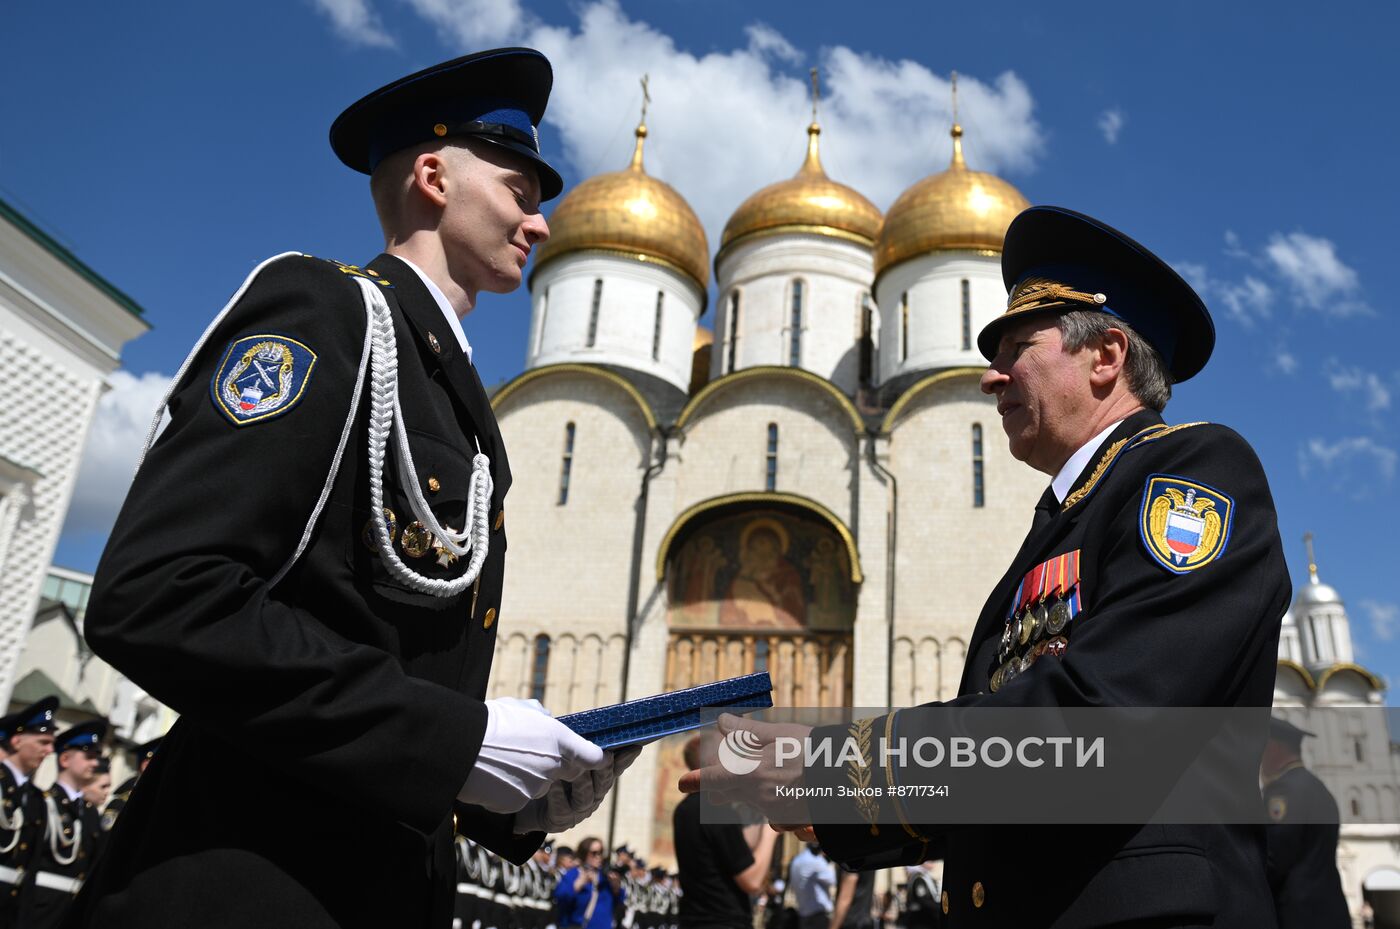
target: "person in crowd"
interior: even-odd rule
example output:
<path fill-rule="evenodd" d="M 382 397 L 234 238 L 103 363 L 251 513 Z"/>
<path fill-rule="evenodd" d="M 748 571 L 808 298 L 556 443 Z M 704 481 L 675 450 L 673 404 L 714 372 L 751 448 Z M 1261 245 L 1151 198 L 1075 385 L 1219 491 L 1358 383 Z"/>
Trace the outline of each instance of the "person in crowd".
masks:
<path fill-rule="evenodd" d="M 28 864 L 33 876 L 22 887 L 19 897 L 19 926 L 23 929 L 50 929 L 60 924 L 93 863 L 102 829 L 98 809 L 85 798 L 85 792 L 93 785 L 101 759 L 101 743 L 108 729 L 105 720 L 98 719 L 73 726 L 54 737 L 54 753 L 57 759 L 58 771 L 55 783 L 42 792 L 42 825 L 36 828 L 36 841 Z"/>
<path fill-rule="evenodd" d="M 554 893 L 559 929 L 611 929 L 614 911 L 620 911 L 625 899 L 622 877 L 617 871 L 606 866 L 607 859 L 602 841 L 594 836 L 580 841 L 578 848 L 578 865 L 565 871 L 558 880 Z"/>
<path fill-rule="evenodd" d="M 19 897 L 26 869 L 37 839 L 36 830 L 43 825 L 43 801 L 41 792 L 33 785 L 32 777 L 53 749 L 55 725 L 54 716 L 59 700 L 51 695 L 0 719 L 0 742 L 4 749 L 0 767 L 0 929 L 10 929 L 17 925 Z"/>
<path fill-rule="evenodd" d="M 799 921 L 799 929 L 828 929 L 834 908 L 832 896 L 836 880 L 835 866 L 824 854 L 819 843 L 807 843 L 793 859 L 789 866 L 789 884 L 792 890 Z"/>
<path fill-rule="evenodd" d="M 937 929 L 941 921 L 941 892 L 933 872 L 937 866 L 937 862 L 930 860 L 907 868 L 907 878 L 904 889 L 903 929 Z"/>
<path fill-rule="evenodd" d="M 679 905 L 679 924 L 686 929 L 721 927 L 725 929 L 750 929 L 753 922 L 752 898 L 762 890 L 767 879 L 777 836 L 772 830 L 758 826 L 750 830 L 736 822 L 706 821 L 699 795 L 683 797 L 673 812 L 673 834 L 676 851 L 678 876 L 683 892 Z M 689 770 L 695 770 L 714 748 L 713 729 L 688 740 L 682 754 Z"/>
<path fill-rule="evenodd" d="M 1314 735 L 1276 716 L 1270 720 L 1269 739 L 1261 760 L 1260 774 L 1263 797 L 1271 823 L 1266 827 L 1268 876 L 1280 929 L 1346 929 L 1352 924 L 1336 861 L 1340 818 L 1336 800 L 1319 778 L 1305 767 L 1301 756 L 1303 739 Z"/>
<path fill-rule="evenodd" d="M 828 929 L 873 929 L 873 914 L 875 871 L 842 872 L 837 882 L 836 893 Z"/>

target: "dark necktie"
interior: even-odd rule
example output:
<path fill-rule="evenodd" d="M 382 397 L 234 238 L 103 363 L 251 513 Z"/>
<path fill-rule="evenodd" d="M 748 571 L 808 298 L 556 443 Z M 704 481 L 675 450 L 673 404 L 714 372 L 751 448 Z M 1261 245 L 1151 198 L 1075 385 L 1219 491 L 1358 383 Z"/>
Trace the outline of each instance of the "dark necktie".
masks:
<path fill-rule="evenodd" d="M 1050 522 L 1060 505 L 1052 486 L 1047 487 L 1036 506 L 1032 526 L 1033 532 L 1042 528 Z"/>

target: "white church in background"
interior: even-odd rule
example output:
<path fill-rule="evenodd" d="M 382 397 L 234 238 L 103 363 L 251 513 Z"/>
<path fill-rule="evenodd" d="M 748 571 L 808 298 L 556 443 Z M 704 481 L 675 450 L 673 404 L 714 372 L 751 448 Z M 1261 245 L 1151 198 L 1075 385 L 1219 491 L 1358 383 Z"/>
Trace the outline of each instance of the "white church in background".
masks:
<path fill-rule="evenodd" d="M 1374 909 L 1379 926 L 1400 926 L 1400 824 L 1400 746 L 1394 744 L 1383 713 L 1384 685 L 1375 674 L 1356 663 L 1347 612 L 1339 592 L 1320 580 L 1311 534 L 1306 537 L 1309 578 L 1299 589 L 1282 625 L 1274 702 L 1278 714 L 1317 736 L 1303 741 L 1303 760 L 1327 785 L 1337 801 L 1343 820 L 1337 861 L 1352 914 L 1358 914 L 1364 897 Z M 1341 723 L 1336 712 L 1324 726 L 1318 713 L 1368 706 L 1374 711 L 1347 714 Z"/>
<path fill-rule="evenodd" d="M 1010 457 L 992 400 L 978 390 L 985 363 L 974 345 L 977 332 L 1006 306 L 999 257 L 1006 227 L 1029 202 L 1006 181 L 967 166 L 956 122 L 948 149 L 928 159 L 947 166 L 906 189 L 884 216 L 867 198 L 824 173 L 815 115 L 804 160 L 794 175 L 755 192 L 730 215 L 713 261 L 701 222 L 677 190 L 646 172 L 644 121 L 628 166 L 578 183 L 557 205 L 529 281 L 533 307 L 525 370 L 492 397 L 515 475 L 508 503 L 510 558 L 491 694 L 537 697 L 558 714 L 763 669 L 772 671 L 779 706 L 906 706 L 955 696 L 974 618 L 1023 536 L 1045 479 Z M 1281 645 L 1280 699 L 1379 701 L 1379 681 L 1350 662 L 1350 641 L 1341 609 L 1302 603 L 1292 612 L 1304 634 Z M 675 741 L 642 755 L 627 776 L 626 803 L 609 803 L 580 830 L 632 845 L 653 861 L 674 861 L 669 826 L 680 762 Z M 1384 842 L 1348 833 L 1348 887 L 1355 908 L 1370 873 L 1400 861 Z M 697 323 L 707 308 L 712 266 L 717 297 L 714 334 Z"/>

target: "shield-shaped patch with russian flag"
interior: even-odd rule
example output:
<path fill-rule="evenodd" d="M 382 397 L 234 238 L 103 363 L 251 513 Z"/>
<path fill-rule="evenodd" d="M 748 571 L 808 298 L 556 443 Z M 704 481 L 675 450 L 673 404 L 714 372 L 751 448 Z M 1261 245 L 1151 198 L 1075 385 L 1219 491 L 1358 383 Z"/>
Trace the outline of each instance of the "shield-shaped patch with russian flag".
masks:
<path fill-rule="evenodd" d="M 317 358 L 316 353 L 300 341 L 278 334 L 259 334 L 242 337 L 233 341 L 223 355 L 210 385 L 211 397 L 216 407 L 235 425 L 240 426 L 263 421 L 289 412 L 302 398 L 309 384 Z"/>
<path fill-rule="evenodd" d="M 1143 495 L 1140 519 L 1140 536 L 1149 554 L 1166 569 L 1177 574 L 1185 574 L 1205 566 L 1223 554 L 1228 544 L 1235 504 L 1230 496 L 1208 485 L 1173 475 L 1155 474 L 1148 477 Z"/>

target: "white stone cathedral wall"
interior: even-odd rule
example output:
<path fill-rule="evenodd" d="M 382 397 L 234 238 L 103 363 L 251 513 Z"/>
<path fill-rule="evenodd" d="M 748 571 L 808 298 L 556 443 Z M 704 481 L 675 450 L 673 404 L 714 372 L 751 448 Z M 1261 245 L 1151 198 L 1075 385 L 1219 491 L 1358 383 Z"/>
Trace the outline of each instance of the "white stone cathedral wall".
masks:
<path fill-rule="evenodd" d="M 791 354 L 791 320 L 793 280 L 803 281 L 802 330 L 800 334 L 800 367 L 832 381 L 847 394 L 854 394 L 858 384 L 858 347 L 863 303 L 869 298 L 873 269 L 870 249 L 839 239 L 815 235 L 786 235 L 755 239 L 727 253 L 716 271 L 719 296 L 716 315 L 716 342 L 711 358 L 712 377 L 730 373 L 731 295 L 738 292 L 740 300 L 734 370 L 763 365 L 789 366 Z"/>
<path fill-rule="evenodd" d="M 544 633 L 552 639 L 545 704 L 557 714 L 614 701 L 619 697 L 637 497 L 651 442 L 640 409 L 621 387 L 591 375 L 559 374 L 536 380 L 510 396 L 496 410 L 512 468 L 513 483 L 505 502 L 508 548 L 500 620 L 502 624 L 491 685 L 491 694 L 529 697 L 535 635 Z M 568 501 L 560 506 L 558 499 L 566 423 L 576 426 Z"/>
<path fill-rule="evenodd" d="M 610 254 L 584 252 L 553 260 L 531 279 L 532 321 L 526 368 L 566 362 L 618 365 L 653 375 L 683 390 L 689 390 L 696 323 L 703 310 L 705 296 L 688 277 L 662 266 Z M 594 346 L 587 343 L 596 280 L 603 280 Z M 657 359 L 652 357 L 658 291 L 663 293 L 661 338 Z"/>
<path fill-rule="evenodd" d="M 917 395 L 895 425 L 890 440 L 890 467 L 898 479 L 898 534 L 896 546 L 894 691 L 896 703 L 908 705 L 955 697 L 973 629 L 984 602 L 1009 565 L 1029 527 L 1034 507 L 1049 478 L 1012 458 L 992 400 L 980 393 L 975 376 L 936 384 Z M 985 506 L 973 507 L 972 424 L 981 423 L 983 435 Z"/>
<path fill-rule="evenodd" d="M 6 554 L 0 568 L 0 701 L 7 700 L 15 679 L 21 648 L 36 611 L 44 575 L 52 559 L 71 494 L 87 430 L 103 383 L 100 372 L 83 364 L 68 349 L 32 327 L 0 296 L 0 390 L 6 399 L 0 405 L 0 455 L 43 476 L 28 491 L 28 502 L 21 508 L 3 550 Z"/>
<path fill-rule="evenodd" d="M 982 328 L 1006 309 L 1006 289 L 1002 282 L 999 257 L 966 252 L 933 253 L 900 264 L 884 273 L 875 288 L 881 326 L 879 364 L 881 383 L 911 371 L 986 365 L 986 359 L 977 351 L 976 339 Z M 969 280 L 970 298 L 970 348 L 962 348 L 962 299 L 961 280 Z M 902 331 L 902 299 L 907 291 L 909 309 L 907 334 Z"/>
<path fill-rule="evenodd" d="M 780 376 L 749 379 L 713 395 L 688 423 L 680 450 L 676 515 L 694 503 L 720 495 L 764 490 L 768 425 L 776 422 L 779 433 L 776 490 L 803 495 L 828 507 L 849 526 L 853 505 L 856 434 L 846 411 L 819 386 Z"/>

